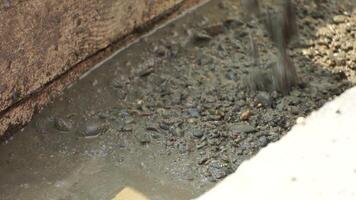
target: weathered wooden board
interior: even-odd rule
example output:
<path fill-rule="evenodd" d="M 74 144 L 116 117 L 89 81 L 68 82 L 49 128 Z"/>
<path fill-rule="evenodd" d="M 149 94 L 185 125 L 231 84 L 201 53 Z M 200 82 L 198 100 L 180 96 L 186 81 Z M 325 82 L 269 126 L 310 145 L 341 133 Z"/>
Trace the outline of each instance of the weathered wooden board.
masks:
<path fill-rule="evenodd" d="M 0 0 L 0 121 L 0 137 L 10 125 L 23 124 L 31 117 L 37 106 L 44 105 L 51 93 L 57 93 L 62 90 L 64 85 L 71 81 L 70 77 L 76 77 L 86 69 L 82 68 L 71 73 L 64 79 L 65 84 L 52 84 L 53 80 L 72 69 L 76 65 L 100 50 L 128 35 L 134 30 L 149 21 L 176 6 L 182 4 L 186 1 L 197 2 L 196 0 L 78 0 L 54 1 L 50 0 Z M 42 97 L 34 97 L 34 101 L 26 102 L 20 102 L 35 93 L 44 90 Z"/>
<path fill-rule="evenodd" d="M 80 61 L 84 59 L 98 50 L 104 48 L 113 41 L 130 32 L 136 27 L 158 15 L 183 0 L 70 0 L 64 1 L 42 0 L 30 0 L 19 2 L 14 6 L 10 6 L 12 1 L 6 0 L 8 8 L 2 8 L 0 16 L 0 90 L 1 94 L 0 99 L 0 112 L 18 100 L 40 88 L 55 77 L 61 74 Z"/>

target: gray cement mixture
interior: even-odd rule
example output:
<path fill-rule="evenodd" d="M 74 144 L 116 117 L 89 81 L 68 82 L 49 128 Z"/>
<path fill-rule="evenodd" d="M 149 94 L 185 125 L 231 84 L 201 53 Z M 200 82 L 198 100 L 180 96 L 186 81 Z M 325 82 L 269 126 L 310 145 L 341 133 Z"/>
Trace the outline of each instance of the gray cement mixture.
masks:
<path fill-rule="evenodd" d="M 327 0 L 318 6 L 308 1 L 297 1 L 298 38 L 290 48 L 290 53 L 298 72 L 299 84 L 286 96 L 276 92 L 250 91 L 246 88 L 246 78 L 256 70 L 267 69 L 275 63 L 276 51 L 258 20 L 249 17 L 242 12 L 237 1 L 231 0 L 213 1 L 133 45 L 75 84 L 33 118 L 31 123 L 0 145 L 0 200 L 7 200 L 53 200 L 104 200 L 113 198 L 125 186 L 133 187 L 154 200 L 190 199 L 198 196 L 238 168 L 241 163 L 252 156 L 269 143 L 276 141 L 285 135 L 300 117 L 304 117 L 354 84 L 356 63 L 356 12 L 353 8 L 355 1 L 339 1 Z M 251 53 L 249 35 L 252 31 L 255 36 L 262 67 L 255 65 Z"/>

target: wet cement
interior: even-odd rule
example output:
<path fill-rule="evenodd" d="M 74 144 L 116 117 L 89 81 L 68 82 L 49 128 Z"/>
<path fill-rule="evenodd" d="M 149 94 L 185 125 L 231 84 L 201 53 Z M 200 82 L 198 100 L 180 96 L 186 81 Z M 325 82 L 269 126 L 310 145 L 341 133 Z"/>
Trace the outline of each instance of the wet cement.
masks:
<path fill-rule="evenodd" d="M 290 50 L 294 62 L 298 69 L 300 81 L 290 94 L 284 96 L 276 92 L 249 91 L 246 87 L 246 78 L 257 70 L 261 70 L 261 66 L 256 66 L 251 55 L 249 33 L 253 32 L 260 50 L 262 69 L 267 68 L 275 63 L 275 50 L 258 21 L 243 14 L 238 5 L 238 1 L 217 1 L 213 1 L 133 45 L 66 90 L 63 95 L 35 116 L 31 123 L 0 145 L 0 200 L 33 199 L 44 200 L 109 199 L 126 186 L 130 186 L 142 192 L 152 199 L 188 199 L 197 196 L 234 171 L 245 160 L 252 156 L 269 143 L 279 140 L 295 124 L 297 119 L 306 116 L 329 100 L 353 85 L 355 79 L 354 72 L 356 47 L 338 48 L 355 37 L 355 12 L 350 5 L 354 2 L 342 3 L 330 0 L 322 4 L 323 9 L 318 8 L 311 3 L 298 1 L 298 19 L 300 36 Z M 341 32 L 348 40 L 335 39 L 334 30 Z M 331 27 L 322 34 L 317 34 L 322 28 Z M 322 42 L 326 36 L 331 42 Z"/>

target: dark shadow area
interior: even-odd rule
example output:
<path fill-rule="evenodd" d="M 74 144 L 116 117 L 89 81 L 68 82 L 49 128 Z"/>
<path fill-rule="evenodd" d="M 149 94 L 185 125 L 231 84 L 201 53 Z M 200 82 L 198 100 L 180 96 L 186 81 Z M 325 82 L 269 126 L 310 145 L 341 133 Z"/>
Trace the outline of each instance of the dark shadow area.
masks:
<path fill-rule="evenodd" d="M 133 45 L 75 84 L 40 113 L 36 115 L 30 124 L 0 145 L 0 200 L 23 199 L 54 200 L 75 199 L 103 200 L 109 199 L 126 186 L 130 186 L 142 192 L 152 199 L 187 199 L 198 196 L 238 168 L 241 163 L 255 154 L 265 146 L 282 138 L 295 124 L 297 119 L 306 117 L 314 110 L 352 86 L 355 76 L 354 72 L 355 46 L 347 47 L 350 42 L 354 44 L 356 12 L 348 5 L 355 3 L 329 0 L 321 3 L 319 8 L 308 1 L 297 3 L 299 38 L 289 50 L 301 81 L 287 96 L 276 92 L 248 91 L 243 87 L 246 76 L 253 70 L 259 70 L 251 54 L 249 33 L 254 32 L 255 42 L 259 49 L 260 62 L 266 67 L 273 65 L 276 52 L 266 33 L 257 20 L 244 20 L 237 0 L 213 1 Z"/>

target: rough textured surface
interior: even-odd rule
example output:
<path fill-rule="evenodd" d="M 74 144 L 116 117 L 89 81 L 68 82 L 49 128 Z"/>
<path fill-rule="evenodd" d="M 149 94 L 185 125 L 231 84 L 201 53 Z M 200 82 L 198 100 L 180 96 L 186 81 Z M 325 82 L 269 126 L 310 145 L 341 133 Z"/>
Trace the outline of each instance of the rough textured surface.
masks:
<path fill-rule="evenodd" d="M 336 199 L 351 200 L 356 198 L 356 193 L 355 189 L 356 181 L 356 159 L 350 153 L 356 151 L 355 118 L 356 108 L 355 104 L 356 100 L 356 87 L 344 93 L 342 96 L 327 104 L 321 109 L 293 128 L 290 133 L 277 143 L 271 144 L 260 152 L 257 156 L 242 164 L 236 172 L 221 183 L 215 188 L 198 199 L 200 200 L 231 199 L 248 199 L 252 200 L 259 199 L 275 200 L 294 199 L 332 200 Z"/>
<path fill-rule="evenodd" d="M 20 100 L 41 87 L 79 62 L 97 51 L 106 47 L 114 41 L 130 32 L 136 27 L 153 18 L 182 0 L 129 1 L 125 0 L 113 1 L 100 1 L 96 0 L 84 1 L 48 1 L 33 0 L 20 3 L 15 6 L 5 10 L 0 15 L 0 19 L 2 22 L 0 26 L 0 39 L 2 42 L 0 49 L 0 83 L 2 90 L 2 94 L 0 98 L 0 111 L 4 110 L 10 105 Z"/>
<path fill-rule="evenodd" d="M 73 70 L 73 67 L 93 54 L 124 37 L 147 22 L 164 13 L 166 13 L 177 5 L 182 5 L 183 0 L 131 1 L 122 0 L 116 1 L 66 1 L 65 3 L 57 1 L 43 1 L 32 0 L 28 1 L 3 1 L 0 7 L 0 20 L 4 23 L 0 23 L 0 41 L 2 41 L 0 49 L 0 136 L 12 125 L 21 125 L 30 120 L 35 110 L 47 103 L 51 97 L 60 92 L 67 85 L 94 64 L 82 64 L 80 69 Z M 67 72 L 72 71 L 58 83 L 51 83 L 57 78 Z M 184 6 L 199 1 L 189 0 Z M 31 102 L 23 100 L 32 95 Z M 41 90 L 41 95 L 33 95 Z"/>
<path fill-rule="evenodd" d="M 213 0 L 196 10 L 150 35 L 142 38 L 125 50 L 113 57 L 72 86 L 34 117 L 30 123 L 0 144 L 0 200 L 27 199 L 46 200 L 50 199 L 93 200 L 103 200 L 112 199 L 120 189 L 129 186 L 141 192 L 151 199 L 158 200 L 182 200 L 196 197 L 233 172 L 246 160 L 252 157 L 263 147 L 282 138 L 296 123 L 352 85 L 347 77 L 332 73 L 303 55 L 303 50 L 309 49 L 305 42 L 317 36 L 315 31 L 323 27 L 328 27 L 334 15 L 335 8 L 341 5 L 330 0 L 324 3 L 322 11 L 304 4 L 298 4 L 298 8 L 304 14 L 298 17 L 298 25 L 305 38 L 298 46 L 290 49 L 300 78 L 304 81 L 289 94 L 284 96 L 274 92 L 247 92 L 243 87 L 244 79 L 252 70 L 257 69 L 252 58 L 249 54 L 249 32 L 256 33 L 256 44 L 261 50 L 261 64 L 268 64 L 275 61 L 273 47 L 256 20 L 243 19 L 237 0 Z M 325 17 L 312 27 L 305 27 L 302 22 L 311 13 L 316 13 Z"/>

